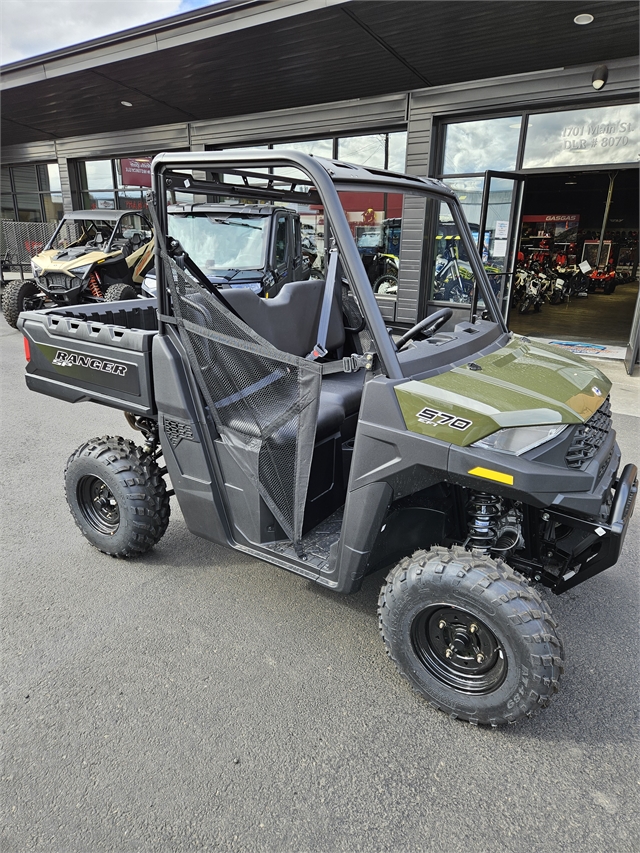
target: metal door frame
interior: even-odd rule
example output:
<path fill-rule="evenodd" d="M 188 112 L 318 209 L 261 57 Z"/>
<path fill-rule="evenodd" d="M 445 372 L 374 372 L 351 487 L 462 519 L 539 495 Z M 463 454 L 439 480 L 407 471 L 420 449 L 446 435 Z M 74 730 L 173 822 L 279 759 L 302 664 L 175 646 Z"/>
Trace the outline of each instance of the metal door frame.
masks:
<path fill-rule="evenodd" d="M 483 192 L 481 204 L 477 245 L 481 258 L 482 254 L 487 218 L 491 183 L 492 178 L 506 179 L 513 182 L 512 200 L 507 237 L 507 252 L 504 271 L 501 276 L 502 280 L 498 299 L 505 322 L 508 326 L 508 320 L 513 288 L 509 287 L 509 297 L 505 306 L 503 305 L 505 289 L 509 280 L 513 280 L 516 265 L 518 240 L 520 232 L 523 201 L 527 175 L 519 172 L 508 172 L 493 170 L 487 170 L 484 174 Z M 477 302 L 477 288 L 475 288 L 472 314 L 476 314 Z"/>

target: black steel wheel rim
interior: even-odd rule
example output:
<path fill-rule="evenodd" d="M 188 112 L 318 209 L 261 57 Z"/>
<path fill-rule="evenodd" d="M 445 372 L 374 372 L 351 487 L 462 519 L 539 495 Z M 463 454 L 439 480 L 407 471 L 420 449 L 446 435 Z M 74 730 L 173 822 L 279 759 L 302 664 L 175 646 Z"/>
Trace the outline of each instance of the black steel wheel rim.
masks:
<path fill-rule="evenodd" d="M 471 613 L 463 609 L 443 604 L 437 604 L 421 611 L 414 619 L 411 626 L 411 640 L 415 653 L 429 674 L 444 685 L 460 693 L 476 695 L 491 693 L 504 682 L 507 672 L 507 657 L 504 647 L 484 622 Z"/>
<path fill-rule="evenodd" d="M 120 522 L 120 514 L 118 504 L 113 494 L 107 485 L 99 478 L 95 476 L 85 476 L 78 481 L 77 492 L 78 504 L 84 518 L 95 530 L 106 535 L 112 535 L 118 530 Z"/>

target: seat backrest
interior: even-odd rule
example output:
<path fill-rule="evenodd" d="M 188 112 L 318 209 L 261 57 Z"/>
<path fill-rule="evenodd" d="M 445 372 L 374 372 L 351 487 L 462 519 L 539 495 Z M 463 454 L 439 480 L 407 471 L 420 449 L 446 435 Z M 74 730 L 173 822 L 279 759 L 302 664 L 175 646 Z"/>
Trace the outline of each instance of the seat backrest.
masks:
<path fill-rule="evenodd" d="M 267 299 L 258 296 L 248 288 L 226 288 L 220 293 L 244 322 L 279 350 L 303 357 L 311 351 L 317 342 L 317 334 L 325 286 L 324 280 L 311 280 L 285 283 L 276 297 Z M 332 305 L 325 348 L 330 352 L 344 345 L 345 334 L 337 288 Z"/>

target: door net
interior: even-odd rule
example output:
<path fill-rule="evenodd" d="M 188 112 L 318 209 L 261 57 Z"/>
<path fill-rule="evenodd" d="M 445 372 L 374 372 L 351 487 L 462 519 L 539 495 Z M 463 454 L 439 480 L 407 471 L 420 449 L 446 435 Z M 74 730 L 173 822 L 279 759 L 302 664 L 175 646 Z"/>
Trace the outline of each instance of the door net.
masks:
<path fill-rule="evenodd" d="M 302 534 L 303 517 L 314 445 L 322 370 L 320 365 L 277 349 L 243 322 L 218 298 L 177 265 L 161 244 L 160 252 L 179 332 L 200 388 L 222 440 L 239 466 L 250 479 L 288 537 L 298 549 Z"/>

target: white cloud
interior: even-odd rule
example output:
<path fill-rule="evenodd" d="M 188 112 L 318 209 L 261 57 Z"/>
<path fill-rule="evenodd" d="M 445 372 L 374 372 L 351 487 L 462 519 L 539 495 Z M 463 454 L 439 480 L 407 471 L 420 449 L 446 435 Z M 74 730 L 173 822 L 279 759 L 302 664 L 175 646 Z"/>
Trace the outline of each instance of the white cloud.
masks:
<path fill-rule="evenodd" d="M 137 26 L 174 15 L 193 7 L 194 3 L 183 0 L 0 0 L 1 27 L 0 62 L 6 64 Z"/>

